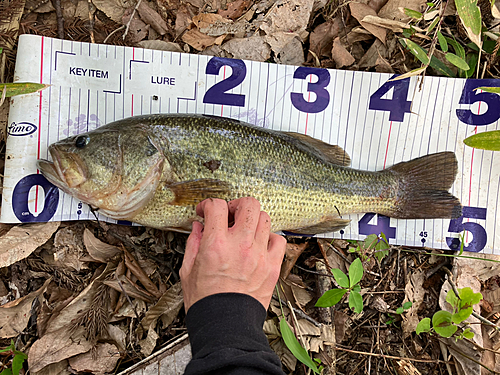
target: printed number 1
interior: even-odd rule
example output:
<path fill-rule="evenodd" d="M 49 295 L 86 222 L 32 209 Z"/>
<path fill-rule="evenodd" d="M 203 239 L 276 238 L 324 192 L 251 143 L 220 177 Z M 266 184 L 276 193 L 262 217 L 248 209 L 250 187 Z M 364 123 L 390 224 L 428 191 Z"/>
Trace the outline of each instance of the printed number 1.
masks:
<path fill-rule="evenodd" d="M 464 206 L 463 209 L 463 215 L 456 219 L 451 220 L 449 226 L 448 231 L 452 233 L 460 233 L 465 230 L 471 233 L 473 237 L 472 241 L 467 246 L 463 246 L 465 251 L 474 252 L 479 252 L 483 250 L 487 242 L 487 234 L 485 229 L 481 225 L 474 222 L 467 222 L 463 223 L 463 220 L 467 218 L 485 220 L 486 218 L 487 209 L 483 208 Z M 455 237 L 447 237 L 446 240 L 449 247 L 453 250 L 460 251 L 460 239 Z"/>
<path fill-rule="evenodd" d="M 390 111 L 389 121 L 403 122 L 405 113 L 411 113 L 410 107 L 412 102 L 407 100 L 409 89 L 410 78 L 405 79 L 385 82 L 375 93 L 371 95 L 369 103 L 369 109 L 373 110 Z M 392 99 L 385 99 L 381 98 L 391 89 L 393 89 Z M 393 75 L 391 79 L 395 78 L 398 75 Z"/>

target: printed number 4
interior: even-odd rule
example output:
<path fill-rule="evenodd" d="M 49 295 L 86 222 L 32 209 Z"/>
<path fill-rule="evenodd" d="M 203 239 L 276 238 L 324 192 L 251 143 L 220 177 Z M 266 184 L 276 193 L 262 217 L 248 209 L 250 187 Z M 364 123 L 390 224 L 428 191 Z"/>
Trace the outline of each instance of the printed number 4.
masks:
<path fill-rule="evenodd" d="M 410 78 L 405 79 L 385 82 L 375 93 L 371 95 L 369 103 L 369 109 L 373 110 L 390 111 L 389 121 L 403 122 L 405 113 L 411 113 L 411 101 L 407 100 L 409 90 Z M 392 99 L 383 99 L 382 97 L 391 90 L 393 89 Z M 395 74 L 391 79 L 397 77 Z"/>
<path fill-rule="evenodd" d="M 475 114 L 469 109 L 457 109 L 456 113 L 459 120 L 469 125 L 480 126 L 491 124 L 500 119 L 500 95 L 486 92 L 480 93 L 474 90 L 477 88 L 482 86 L 487 87 L 500 87 L 500 81 L 495 79 L 470 79 L 466 81 L 459 103 L 460 104 L 473 104 L 477 102 L 482 102 L 487 105 L 487 109 L 485 113 L 481 114 Z"/>
<path fill-rule="evenodd" d="M 474 222 L 467 222 L 463 223 L 463 220 L 467 218 L 485 220 L 487 209 L 483 208 L 464 206 L 463 209 L 463 215 L 456 219 L 451 220 L 450 222 L 448 231 L 452 233 L 460 233 L 465 230 L 471 233 L 473 237 L 472 241 L 467 246 L 463 246 L 465 251 L 474 252 L 479 252 L 484 249 L 487 242 L 487 234 L 485 229 L 480 225 Z M 447 237 L 446 240 L 449 247 L 453 250 L 460 250 L 460 239 L 455 237 Z"/>
<path fill-rule="evenodd" d="M 369 224 L 376 214 L 374 213 L 367 213 L 360 219 L 358 223 L 358 227 L 359 233 L 363 235 L 367 235 L 374 234 L 379 235 L 383 232 L 387 239 L 396 238 L 396 228 L 390 226 L 390 218 L 383 215 L 377 214 L 377 224 Z"/>

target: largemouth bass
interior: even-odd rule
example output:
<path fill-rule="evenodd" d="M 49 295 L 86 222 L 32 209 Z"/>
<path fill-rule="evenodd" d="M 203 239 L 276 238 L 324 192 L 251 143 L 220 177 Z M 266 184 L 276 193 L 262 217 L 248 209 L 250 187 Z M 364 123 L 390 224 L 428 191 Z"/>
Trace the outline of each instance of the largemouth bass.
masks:
<path fill-rule="evenodd" d="M 455 218 L 461 216 L 461 205 L 458 199 L 448 192 L 457 174 L 457 161 L 453 152 L 442 152 L 403 162 L 378 172 L 362 171 L 349 168 L 350 158 L 340 147 L 331 145 L 302 134 L 281 132 L 253 126 L 237 120 L 207 115 L 162 114 L 131 117 L 114 122 L 87 133 L 73 136 L 52 144 L 49 149 L 53 162 L 41 160 L 37 164 L 45 177 L 60 189 L 95 208 L 110 218 L 127 220 L 151 227 L 188 232 L 197 216 L 195 206 L 208 197 L 230 200 L 251 195 L 260 201 L 262 209 L 270 214 L 273 231 L 284 230 L 298 233 L 315 234 L 339 230 L 350 223 L 341 216 L 353 213 L 373 212 L 400 219 Z"/>

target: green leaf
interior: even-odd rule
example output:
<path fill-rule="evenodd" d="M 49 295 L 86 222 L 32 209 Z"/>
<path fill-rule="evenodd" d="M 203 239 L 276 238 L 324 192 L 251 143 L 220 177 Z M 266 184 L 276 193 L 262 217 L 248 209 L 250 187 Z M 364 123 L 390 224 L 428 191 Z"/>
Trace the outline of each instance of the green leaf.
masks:
<path fill-rule="evenodd" d="M 454 49 L 456 54 L 463 59 L 465 59 L 465 50 L 463 46 L 458 42 L 454 39 L 447 37 L 445 37 L 445 39 Z"/>
<path fill-rule="evenodd" d="M 412 302 L 410 301 L 408 301 L 403 304 L 403 308 L 406 310 L 410 309 L 412 306 Z"/>
<path fill-rule="evenodd" d="M 479 8 L 477 5 L 477 0 L 455 0 L 455 3 L 459 17 L 460 18 L 470 40 L 475 43 L 478 47 L 482 47 L 481 36 L 481 27 L 482 29 L 481 13 Z"/>
<path fill-rule="evenodd" d="M 500 87 L 478 87 L 478 88 L 474 90 L 481 90 L 486 92 L 500 94 Z"/>
<path fill-rule="evenodd" d="M 417 44 L 409 39 L 404 39 L 405 44 L 404 44 L 416 58 L 426 65 L 429 65 L 429 58 L 425 50 Z"/>
<path fill-rule="evenodd" d="M 363 300 L 361 294 L 357 292 L 353 291 L 352 290 L 349 296 L 349 307 L 358 314 L 362 312 L 363 308 Z"/>
<path fill-rule="evenodd" d="M 437 32 L 438 39 L 441 49 L 443 52 L 447 52 L 448 50 L 448 44 L 445 37 L 444 37 L 440 31 Z"/>
<path fill-rule="evenodd" d="M 461 301 L 460 300 L 459 307 L 460 309 L 464 308 L 468 308 L 474 305 L 479 303 L 482 299 L 483 297 L 481 293 L 474 293 L 474 291 L 469 287 L 458 289 L 460 297 Z"/>
<path fill-rule="evenodd" d="M 50 86 L 46 84 L 30 83 L 7 83 L 5 84 L 0 84 L 0 97 L 4 96 L 3 95 L 3 90 L 6 89 L 6 97 L 9 97 L 37 92 L 42 90 Z"/>
<path fill-rule="evenodd" d="M 363 243 L 364 248 L 367 249 L 371 249 L 373 246 L 378 240 L 378 236 L 375 234 L 369 234 L 365 239 Z"/>
<path fill-rule="evenodd" d="M 403 29 L 403 32 L 402 33 L 405 38 L 409 38 L 415 33 L 410 29 Z"/>
<path fill-rule="evenodd" d="M 7 368 L 3 370 L 0 374 L 1 375 L 13 375 L 12 370 L 13 369 Z"/>
<path fill-rule="evenodd" d="M 338 303 L 342 298 L 347 291 L 346 289 L 332 289 L 327 291 L 320 297 L 315 305 L 317 307 L 330 307 Z"/>
<path fill-rule="evenodd" d="M 419 334 L 423 332 L 429 332 L 430 330 L 430 325 L 431 319 L 429 318 L 424 318 L 418 323 L 416 329 L 416 333 Z"/>
<path fill-rule="evenodd" d="M 423 17 L 422 13 L 419 12 L 408 8 L 404 8 L 404 13 L 409 17 L 414 18 L 418 20 L 422 18 Z"/>
<path fill-rule="evenodd" d="M 350 287 L 349 282 L 349 280 L 346 274 L 344 273 L 339 269 L 332 269 L 332 272 L 335 279 L 338 284 L 343 288 L 348 288 Z"/>
<path fill-rule="evenodd" d="M 446 302 L 447 302 L 452 306 L 454 310 L 457 310 L 458 308 L 459 300 L 454 291 L 452 290 L 454 289 L 450 289 L 447 294 L 446 298 Z"/>
<path fill-rule="evenodd" d="M 396 309 L 396 313 L 398 314 L 402 314 L 404 311 L 403 307 L 399 307 Z"/>
<path fill-rule="evenodd" d="M 430 7 L 434 7 L 436 5 L 432 2 L 427 2 L 426 5 Z"/>
<path fill-rule="evenodd" d="M 361 292 L 361 288 L 359 284 L 356 284 L 351 290 L 359 293 Z"/>
<path fill-rule="evenodd" d="M 444 75 L 454 78 L 456 76 L 455 75 L 452 70 L 436 57 L 432 56 L 429 66 L 431 67 L 439 72 Z"/>
<path fill-rule="evenodd" d="M 473 76 L 475 72 L 478 60 L 478 54 L 474 53 L 471 53 L 467 55 L 467 62 L 470 67 L 470 69 L 466 72 L 465 73 L 465 78 L 469 78 Z"/>
<path fill-rule="evenodd" d="M 452 324 L 452 314 L 447 311 L 439 311 L 434 314 L 432 320 L 433 328 L 437 333 L 443 337 L 451 337 L 457 330 L 457 326 Z"/>
<path fill-rule="evenodd" d="M 434 18 L 434 19 L 427 30 L 426 35 L 427 35 L 435 28 L 438 23 L 440 19 L 439 15 L 438 17 Z"/>
<path fill-rule="evenodd" d="M 348 272 L 349 274 L 349 280 L 350 286 L 352 289 L 352 287 L 360 282 L 362 278 L 363 274 L 363 266 L 361 261 L 360 258 L 356 258 L 352 263 L 349 268 Z"/>
<path fill-rule="evenodd" d="M 19 371 L 22 369 L 23 365 L 24 362 L 27 357 L 23 352 L 22 355 L 15 355 L 12 362 L 12 369 L 13 375 L 19 375 Z"/>
<path fill-rule="evenodd" d="M 473 309 L 472 307 L 468 307 L 470 308 L 466 308 L 458 310 L 455 314 L 452 315 L 452 322 L 455 324 L 459 324 L 466 320 L 471 314 Z"/>
<path fill-rule="evenodd" d="M 306 350 L 301 346 L 288 324 L 285 319 L 281 318 L 280 321 L 280 329 L 283 339 L 285 343 L 288 348 L 296 358 L 310 368 L 314 373 L 320 374 L 316 364 L 309 356 Z"/>
<path fill-rule="evenodd" d="M 459 68 L 460 69 L 467 71 L 470 69 L 469 65 L 461 58 L 456 55 L 451 53 L 447 53 L 445 56 L 448 61 Z"/>
<path fill-rule="evenodd" d="M 473 339 L 474 335 L 473 331 L 472 333 L 470 329 L 471 328 L 468 328 L 463 331 L 463 336 L 468 339 Z"/>
<path fill-rule="evenodd" d="M 471 136 L 465 139 L 464 138 L 464 142 L 467 146 L 475 148 L 496 151 L 500 151 L 500 130 L 494 130 L 496 131 L 491 131 L 479 133 Z"/>

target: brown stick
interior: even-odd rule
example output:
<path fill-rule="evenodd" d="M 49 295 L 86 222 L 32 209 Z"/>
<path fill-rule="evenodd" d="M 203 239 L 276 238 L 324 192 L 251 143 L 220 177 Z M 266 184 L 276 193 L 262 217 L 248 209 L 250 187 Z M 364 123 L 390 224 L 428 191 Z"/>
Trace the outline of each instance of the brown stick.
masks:
<path fill-rule="evenodd" d="M 54 5 L 56 12 L 57 21 L 58 29 L 58 38 L 63 39 L 64 39 L 64 18 L 62 13 L 61 4 L 61 0 L 54 0 Z"/>
<path fill-rule="evenodd" d="M 404 360 L 416 362 L 429 363 L 449 363 L 453 364 L 453 362 L 445 361 L 437 359 L 435 360 L 430 360 L 418 359 L 403 357 L 393 356 L 374 353 L 364 352 L 347 349 L 336 346 L 335 345 L 335 350 L 338 350 L 356 354 L 371 356 L 383 358 L 400 360 Z"/>

